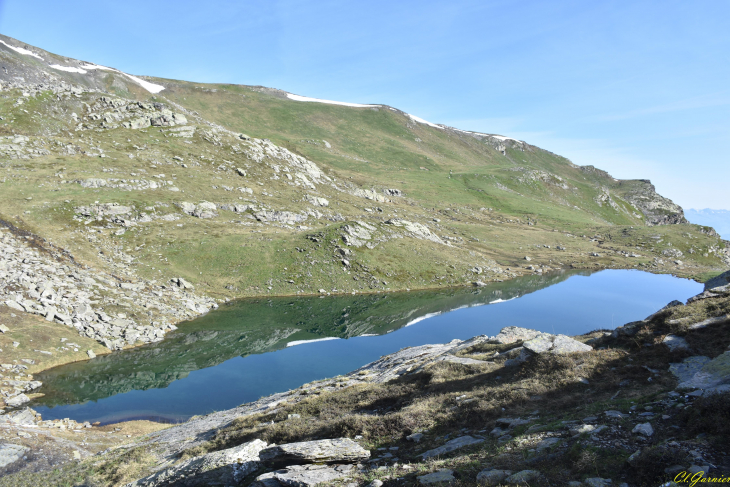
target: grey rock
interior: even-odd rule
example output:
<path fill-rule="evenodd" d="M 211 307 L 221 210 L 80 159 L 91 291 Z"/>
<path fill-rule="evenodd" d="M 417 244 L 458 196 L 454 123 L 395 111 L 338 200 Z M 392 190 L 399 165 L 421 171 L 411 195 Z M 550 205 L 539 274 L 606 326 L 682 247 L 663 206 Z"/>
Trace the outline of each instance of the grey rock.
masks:
<path fill-rule="evenodd" d="M 589 478 L 584 480 L 584 484 L 588 487 L 610 487 L 613 483 L 611 479 L 597 478 Z"/>
<path fill-rule="evenodd" d="M 641 423 L 639 424 L 638 424 L 633 428 L 632 433 L 635 433 L 643 435 L 649 437 L 647 436 L 652 436 L 654 431 L 650 423 Z"/>
<path fill-rule="evenodd" d="M 619 411 L 613 410 L 608 410 L 604 412 L 605 415 L 610 418 L 621 419 L 629 417 L 629 416 Z"/>
<path fill-rule="evenodd" d="M 383 483 L 384 482 L 378 479 L 374 479 L 373 481 L 369 483 L 367 487 L 382 487 Z"/>
<path fill-rule="evenodd" d="M 267 444 L 259 439 L 235 447 L 207 454 L 187 460 L 178 465 L 165 469 L 126 485 L 125 487 L 151 487 L 174 486 L 185 487 L 217 485 L 236 485 L 247 475 L 255 471 L 259 465 L 259 453 Z"/>
<path fill-rule="evenodd" d="M 357 462 L 369 459 L 371 454 L 354 441 L 348 438 L 339 438 L 292 443 L 270 447 L 261 451 L 260 456 L 262 461 L 279 464 L 284 463 L 324 463 Z"/>
<path fill-rule="evenodd" d="M 96 355 L 93 350 L 89 350 L 91 349 L 87 350 L 87 354 L 90 359 L 92 359 L 96 357 Z"/>
<path fill-rule="evenodd" d="M 680 382 L 690 381 L 695 374 L 701 370 L 704 365 L 711 361 L 710 357 L 700 356 L 693 356 L 684 359 L 681 363 L 672 363 L 669 367 L 669 371 L 678 378 Z"/>
<path fill-rule="evenodd" d="M 691 378 L 680 383 L 678 388 L 691 388 L 706 389 L 730 383 L 730 350 L 704 364 Z"/>
<path fill-rule="evenodd" d="M 550 438 L 545 438 L 538 443 L 535 447 L 536 451 L 543 451 L 541 450 L 549 449 L 563 441 L 559 438 L 549 437 Z"/>
<path fill-rule="evenodd" d="M 258 485 L 264 487 L 275 487 L 279 485 L 290 487 L 305 487 L 314 486 L 324 482 L 330 482 L 353 474 L 356 468 L 352 465 L 296 465 L 258 476 L 254 485 Z"/>
<path fill-rule="evenodd" d="M 30 400 L 26 395 L 21 393 L 11 398 L 5 400 L 6 405 L 9 406 L 13 407 L 17 407 L 27 403 L 31 401 Z"/>
<path fill-rule="evenodd" d="M 26 408 L 19 410 L 12 411 L 6 414 L 0 414 L 0 423 L 10 423 L 19 425 L 24 426 L 31 426 L 36 424 L 36 412 L 30 408 Z"/>
<path fill-rule="evenodd" d="M 421 458 L 425 459 L 446 454 L 450 452 L 464 447 L 481 443 L 485 440 L 479 439 L 469 436 L 463 436 L 449 441 L 445 444 L 437 448 L 433 449 L 421 454 Z"/>
<path fill-rule="evenodd" d="M 0 445 L 0 469 L 18 460 L 24 456 L 26 452 L 30 450 L 29 448 L 21 445 L 12 444 L 4 443 Z"/>
<path fill-rule="evenodd" d="M 510 344 L 519 341 L 531 340 L 542 333 L 535 330 L 512 326 L 501 328 L 499 335 L 489 339 L 490 342 L 504 344 Z"/>
<path fill-rule="evenodd" d="M 414 433 L 412 434 L 407 436 L 406 439 L 413 442 L 418 443 L 420 442 L 424 435 L 421 433 Z"/>
<path fill-rule="evenodd" d="M 504 479 L 512 474 L 512 471 L 508 470 L 491 470 L 487 469 L 482 471 L 477 475 L 476 480 L 479 484 L 484 485 L 490 487 L 499 485 Z"/>
<path fill-rule="evenodd" d="M 5 333 L 10 331 L 10 329 L 6 326 L 2 324 L 0 324 L 0 332 L 4 334 Z"/>
<path fill-rule="evenodd" d="M 564 335 L 553 335 L 543 334 L 523 343 L 523 347 L 527 350 L 535 354 L 548 352 L 556 354 L 564 354 L 578 352 L 584 352 L 594 350 L 591 346 L 580 342 Z"/>
<path fill-rule="evenodd" d="M 425 485 L 437 483 L 449 483 L 454 481 L 453 470 L 446 469 L 442 469 L 442 470 L 421 476 L 418 477 L 419 483 Z"/>
<path fill-rule="evenodd" d="M 540 472 L 535 470 L 523 470 L 507 477 L 504 481 L 505 483 L 509 484 L 526 485 L 533 480 L 537 479 L 540 475 Z"/>
<path fill-rule="evenodd" d="M 591 433 L 593 432 L 598 428 L 594 425 L 587 424 L 583 424 L 581 425 L 577 425 L 570 428 L 569 430 L 572 435 L 577 435 L 585 433 Z"/>
<path fill-rule="evenodd" d="M 668 347 L 670 351 L 684 350 L 689 349 L 689 345 L 684 338 L 669 334 L 661 342 Z"/>

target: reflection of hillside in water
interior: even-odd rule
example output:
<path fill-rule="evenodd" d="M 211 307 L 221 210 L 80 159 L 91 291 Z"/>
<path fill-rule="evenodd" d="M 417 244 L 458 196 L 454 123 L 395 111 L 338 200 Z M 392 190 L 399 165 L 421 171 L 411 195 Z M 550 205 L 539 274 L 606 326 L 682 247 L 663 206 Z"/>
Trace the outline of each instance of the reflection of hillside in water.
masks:
<path fill-rule="evenodd" d="M 231 302 L 201 318 L 180 325 L 179 330 L 170 334 L 161 342 L 103 356 L 84 362 L 64 365 L 37 375 L 44 385 L 41 391 L 46 394 L 35 403 L 49 406 L 80 403 L 130 391 L 164 387 L 196 370 L 211 367 L 235 357 L 268 352 L 284 348 L 289 342 L 330 337 L 347 338 L 369 334 L 380 335 L 391 332 L 428 316 L 462 308 L 512 299 L 561 282 L 576 274 L 588 275 L 586 271 L 567 271 L 542 276 L 534 275 L 473 289 L 468 288 L 388 294 L 322 297 L 260 298 Z"/>

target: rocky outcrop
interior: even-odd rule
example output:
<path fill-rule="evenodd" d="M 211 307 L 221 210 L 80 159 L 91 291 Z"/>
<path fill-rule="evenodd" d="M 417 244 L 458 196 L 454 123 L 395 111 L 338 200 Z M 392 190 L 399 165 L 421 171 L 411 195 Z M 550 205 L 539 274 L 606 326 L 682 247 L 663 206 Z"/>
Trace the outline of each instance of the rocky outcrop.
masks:
<path fill-rule="evenodd" d="M 669 199 L 658 194 L 655 188 L 649 180 L 630 180 L 628 181 L 619 181 L 619 188 L 623 190 L 625 199 L 644 214 L 646 225 L 651 226 L 688 223 L 685 218 L 683 209 Z"/>
<path fill-rule="evenodd" d="M 259 468 L 259 452 L 266 447 L 266 443 L 260 440 L 255 440 L 235 447 L 207 454 L 187 460 L 175 466 L 157 472 L 151 475 L 127 484 L 125 487 L 165 487 L 169 486 L 184 487 L 206 487 L 212 485 L 238 485 L 242 479 Z"/>

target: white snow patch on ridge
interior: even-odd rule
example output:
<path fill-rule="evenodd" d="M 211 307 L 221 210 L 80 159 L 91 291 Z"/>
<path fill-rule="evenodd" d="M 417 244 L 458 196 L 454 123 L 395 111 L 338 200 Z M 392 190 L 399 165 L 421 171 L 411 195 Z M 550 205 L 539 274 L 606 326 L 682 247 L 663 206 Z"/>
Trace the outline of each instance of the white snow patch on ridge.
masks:
<path fill-rule="evenodd" d="M 432 127 L 439 129 L 444 130 L 444 127 L 438 125 L 427 121 L 426 120 L 411 114 L 407 114 L 411 119 L 419 123 L 425 124 Z"/>
<path fill-rule="evenodd" d="M 289 347 L 304 344 L 325 341 L 334 340 L 338 340 L 341 338 L 335 337 L 326 337 L 324 338 L 308 340 L 300 340 L 296 341 L 288 342 L 286 346 Z"/>
<path fill-rule="evenodd" d="M 123 75 L 129 78 L 138 84 L 151 93 L 155 94 L 165 89 L 164 86 L 159 85 L 151 83 L 129 74 L 120 71 L 116 69 L 98 65 L 85 65 L 81 67 L 87 70 L 94 70 L 99 69 L 107 71 L 112 71 Z"/>
<path fill-rule="evenodd" d="M 361 108 L 365 108 L 380 107 L 381 105 L 360 104 L 319 99 L 301 96 L 287 93 L 287 97 L 292 100 L 296 101 L 307 102 L 316 102 L 320 103 L 336 105 L 352 107 Z"/>
<path fill-rule="evenodd" d="M 63 66 L 56 64 L 52 65 L 49 65 L 51 68 L 67 72 L 86 74 L 87 72 L 86 70 L 79 68 Z"/>
<path fill-rule="evenodd" d="M 43 60 L 43 58 L 39 55 L 29 50 L 23 48 L 17 47 L 12 46 L 1 40 L 0 39 L 0 43 L 1 43 L 12 50 L 13 50 L 21 54 L 32 56 L 38 59 Z"/>

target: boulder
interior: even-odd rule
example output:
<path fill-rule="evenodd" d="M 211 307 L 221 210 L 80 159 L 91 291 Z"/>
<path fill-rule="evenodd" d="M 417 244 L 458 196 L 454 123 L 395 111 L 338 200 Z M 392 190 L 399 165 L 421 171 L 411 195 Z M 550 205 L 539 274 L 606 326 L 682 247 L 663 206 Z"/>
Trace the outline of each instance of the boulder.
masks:
<path fill-rule="evenodd" d="M 477 475 L 476 480 L 479 484 L 489 487 L 498 485 L 506 478 L 512 474 L 512 471 L 508 470 L 491 470 L 487 469 L 482 471 Z"/>
<path fill-rule="evenodd" d="M 494 337 L 489 339 L 490 343 L 509 344 L 519 341 L 531 340 L 541 334 L 541 332 L 534 330 L 513 326 L 509 326 L 501 329 L 499 334 Z"/>
<path fill-rule="evenodd" d="M 669 334 L 661 342 L 671 351 L 684 350 L 689 349 L 689 345 L 684 338 Z"/>
<path fill-rule="evenodd" d="M 418 477 L 419 483 L 425 485 L 437 483 L 449 483 L 454 481 L 453 470 L 446 469 L 442 469 L 442 470 L 421 476 Z"/>
<path fill-rule="evenodd" d="M 0 444 L 0 469 L 22 458 L 29 449 L 25 446 L 7 443 L 3 443 L 5 444 Z"/>
<path fill-rule="evenodd" d="M 13 407 L 18 407 L 31 401 L 26 395 L 21 393 L 11 398 L 5 400 L 5 405 Z"/>
<path fill-rule="evenodd" d="M 504 481 L 505 484 L 528 485 L 532 481 L 536 479 L 540 476 L 540 472 L 535 470 L 523 470 L 507 477 Z"/>
<path fill-rule="evenodd" d="M 649 437 L 647 436 L 652 436 L 654 431 L 650 423 L 641 423 L 639 424 L 638 424 L 633 428 L 632 433 L 635 433 L 643 435 Z"/>
<path fill-rule="evenodd" d="M 578 352 L 586 352 L 594 349 L 590 346 L 564 335 L 556 335 L 542 334 L 534 338 L 523 343 L 524 349 L 534 354 L 538 354 L 548 352 L 555 354 L 564 354 Z"/>
<path fill-rule="evenodd" d="M 485 440 L 471 437 L 472 436 L 463 436 L 449 441 L 443 445 L 434 449 L 425 452 L 420 456 L 424 459 L 443 455 L 455 450 L 468 446 L 481 443 Z"/>
<path fill-rule="evenodd" d="M 274 446 L 267 448 L 260 453 L 261 461 L 278 464 L 287 463 L 322 463 L 357 462 L 367 460 L 370 456 L 370 452 L 364 449 L 356 442 L 347 438 L 329 439 L 292 443 Z"/>
<path fill-rule="evenodd" d="M 217 485 L 237 485 L 243 478 L 256 470 L 259 466 L 259 453 L 267 444 L 259 439 L 232 448 L 211 453 L 187 460 L 175 466 L 164 469 L 144 478 L 129 483 L 124 487 L 151 487 L 174 486 L 185 487 Z"/>
<path fill-rule="evenodd" d="M 711 360 L 703 364 L 701 368 L 693 375 L 689 379 L 684 381 L 679 384 L 678 388 L 683 388 L 690 389 L 694 388 L 699 389 L 708 389 L 723 385 L 730 383 L 730 350 Z M 670 365 L 670 371 L 672 370 Z"/>
<path fill-rule="evenodd" d="M 261 475 L 260 475 L 252 485 L 259 487 L 276 487 L 277 485 L 291 487 L 308 487 L 317 485 L 321 483 L 333 481 L 347 476 L 354 473 L 354 465 L 296 465 Z"/>

